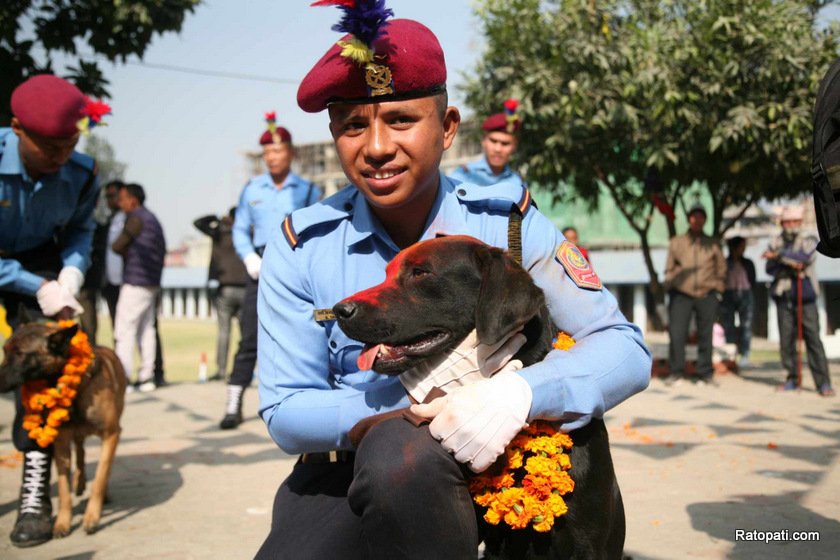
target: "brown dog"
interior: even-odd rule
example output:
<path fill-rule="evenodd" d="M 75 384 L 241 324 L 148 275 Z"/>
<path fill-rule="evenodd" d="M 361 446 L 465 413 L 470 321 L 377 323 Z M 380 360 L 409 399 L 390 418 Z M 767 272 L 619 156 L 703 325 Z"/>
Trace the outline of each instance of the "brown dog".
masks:
<path fill-rule="evenodd" d="M 59 507 L 53 530 L 54 537 L 63 537 L 70 533 L 72 506 L 70 479 L 71 469 L 71 445 L 76 444 L 76 469 L 73 484 L 77 496 L 82 494 L 86 487 L 84 441 L 88 435 L 97 434 L 102 440 L 101 456 L 84 516 L 83 527 L 88 534 L 94 532 L 98 526 L 109 477 L 121 431 L 120 420 L 123 409 L 127 379 L 120 361 L 112 350 L 98 346 L 93 348 L 95 360 L 83 377 L 70 411 L 70 420 L 59 427 L 53 454 L 58 475 Z M 64 328 L 37 323 L 28 323 L 20 325 L 4 346 L 4 358 L 0 368 L 0 392 L 6 392 L 16 388 L 28 381 L 40 379 L 56 380 L 67 360 L 70 342 L 78 329 L 78 325 Z"/>

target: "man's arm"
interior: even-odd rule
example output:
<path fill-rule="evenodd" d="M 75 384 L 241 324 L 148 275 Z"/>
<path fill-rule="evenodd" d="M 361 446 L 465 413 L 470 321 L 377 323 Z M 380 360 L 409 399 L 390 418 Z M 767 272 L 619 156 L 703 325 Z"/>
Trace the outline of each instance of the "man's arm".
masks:
<path fill-rule="evenodd" d="M 798 270 L 802 270 L 816 261 L 816 252 L 817 240 L 812 237 L 805 237 L 798 245 L 785 250 L 780 251 L 779 255 L 779 259 L 782 264 Z"/>
<path fill-rule="evenodd" d="M 142 230 L 143 226 L 142 220 L 136 216 L 127 216 L 123 229 L 113 243 L 112 242 L 111 248 L 114 252 L 122 256 L 126 254 L 130 245 Z"/>
<path fill-rule="evenodd" d="M 0 258 L 0 288 L 14 292 L 34 296 L 45 280 L 45 279 L 24 269 L 17 260 Z"/>
<path fill-rule="evenodd" d="M 714 254 L 716 287 L 714 289 L 718 291 L 721 295 L 725 292 L 726 286 L 727 264 L 721 248 L 719 244 L 715 241 L 714 250 Z"/>
<path fill-rule="evenodd" d="M 196 219 L 193 223 L 196 228 L 203 233 L 211 237 L 215 237 L 219 229 L 220 222 L 217 216 L 213 215 L 208 215 Z"/>
<path fill-rule="evenodd" d="M 256 254 L 252 239 L 252 235 L 251 231 L 253 222 L 250 211 L 250 206 L 247 199 L 248 185 L 246 185 L 241 194 L 235 214 L 235 218 L 232 233 L 232 238 L 235 249 L 240 258 L 244 260 L 249 255 Z"/>
<path fill-rule="evenodd" d="M 358 421 L 374 414 L 407 406 L 409 402 L 402 384 L 394 377 L 375 390 L 369 390 L 337 381 L 330 371 L 330 340 L 325 326 L 316 322 L 313 315 L 314 305 L 311 286 L 301 249 L 293 251 L 281 236 L 274 236 L 267 247 L 265 263 L 260 280 L 258 300 L 258 345 L 260 413 L 272 438 L 287 453 L 313 452 L 352 448 L 348 433 Z M 373 380 L 379 377 L 370 372 L 346 373 Z"/>
<path fill-rule="evenodd" d="M 673 282 L 677 275 L 681 272 L 682 268 L 679 261 L 676 257 L 675 251 L 676 237 L 670 240 L 667 255 L 664 281 L 663 286 L 668 291 L 672 286 Z"/>
<path fill-rule="evenodd" d="M 561 420 L 567 430 L 577 428 L 588 423 L 592 417 L 601 417 L 606 411 L 647 387 L 650 379 L 651 356 L 638 327 L 628 321 L 619 310 L 617 301 L 608 291 L 583 289 L 574 283 L 554 255 L 563 238 L 561 233 L 540 212 L 531 210 L 523 223 L 523 262 L 539 287 L 544 291 L 552 317 L 558 328 L 572 336 L 577 343 L 568 351 L 552 350 L 543 361 L 517 372 L 531 385 L 533 396 L 529 419 Z"/>

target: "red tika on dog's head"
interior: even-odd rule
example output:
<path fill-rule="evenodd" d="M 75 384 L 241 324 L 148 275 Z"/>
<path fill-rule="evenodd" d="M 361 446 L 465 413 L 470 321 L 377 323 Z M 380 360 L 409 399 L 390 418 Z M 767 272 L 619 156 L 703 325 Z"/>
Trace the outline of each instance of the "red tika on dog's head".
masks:
<path fill-rule="evenodd" d="M 371 369 L 384 374 L 398 374 L 421 362 L 452 350 L 475 328 L 481 343 L 493 344 L 514 329 L 522 326 L 528 341 L 520 352 L 529 363 L 543 356 L 550 346 L 551 330 L 543 293 L 533 282 L 528 273 L 501 249 L 491 247 L 472 237 L 459 235 L 442 237 L 418 243 L 402 251 L 387 265 L 385 282 L 349 297 L 333 307 L 340 328 L 350 337 L 366 344 L 358 362 L 360 369 Z"/>

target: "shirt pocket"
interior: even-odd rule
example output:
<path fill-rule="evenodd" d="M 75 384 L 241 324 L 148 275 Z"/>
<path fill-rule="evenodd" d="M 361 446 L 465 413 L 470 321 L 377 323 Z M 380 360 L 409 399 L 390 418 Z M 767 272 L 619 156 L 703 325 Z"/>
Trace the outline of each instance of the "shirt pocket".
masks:
<path fill-rule="evenodd" d="M 378 376 L 374 373 L 369 371 L 359 371 L 357 361 L 363 347 L 362 343 L 350 338 L 339 328 L 335 326 L 329 336 L 330 372 L 335 384 L 339 386 L 355 386 L 361 383 L 366 383 Z"/>

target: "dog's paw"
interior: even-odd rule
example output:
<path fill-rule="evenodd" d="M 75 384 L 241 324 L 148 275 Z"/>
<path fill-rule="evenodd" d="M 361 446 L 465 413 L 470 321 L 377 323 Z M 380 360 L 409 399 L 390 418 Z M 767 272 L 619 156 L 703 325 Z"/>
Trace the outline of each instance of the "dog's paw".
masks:
<path fill-rule="evenodd" d="M 53 538 L 64 538 L 70 534 L 70 520 L 65 521 L 57 519 L 54 525 L 53 530 Z"/>
<path fill-rule="evenodd" d="M 99 528 L 100 515 L 96 514 L 93 514 L 89 512 L 86 512 L 83 521 L 83 528 L 87 534 L 92 534 L 96 532 Z"/>

